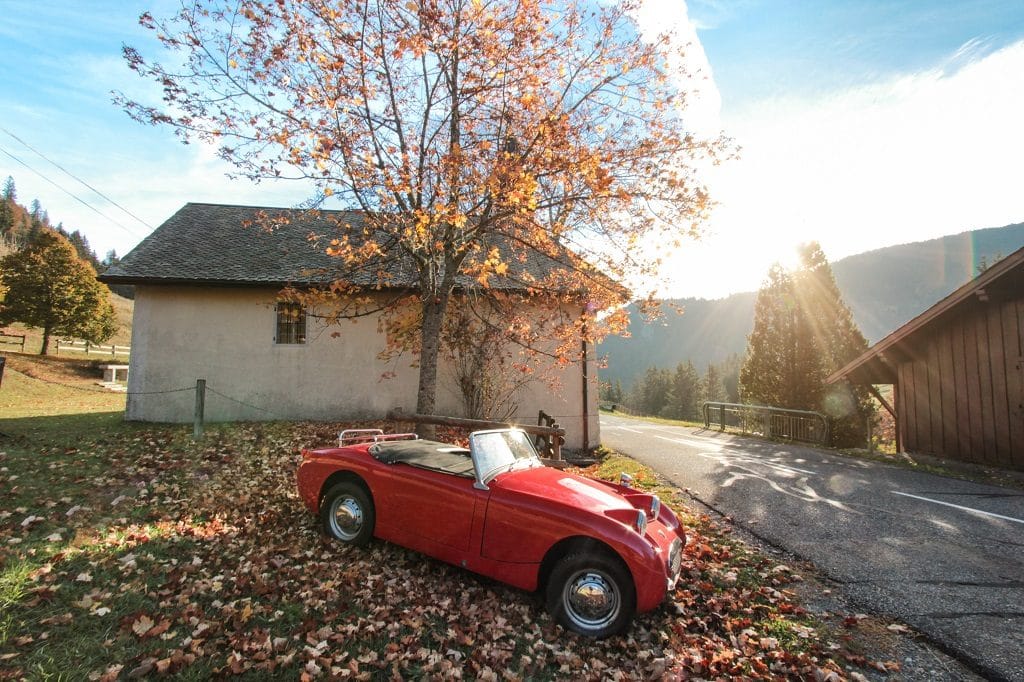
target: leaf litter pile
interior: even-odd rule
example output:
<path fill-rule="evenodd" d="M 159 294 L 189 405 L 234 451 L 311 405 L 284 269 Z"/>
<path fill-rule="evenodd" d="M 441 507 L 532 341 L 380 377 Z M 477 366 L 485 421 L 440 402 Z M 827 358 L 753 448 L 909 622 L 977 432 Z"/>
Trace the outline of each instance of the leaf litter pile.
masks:
<path fill-rule="evenodd" d="M 4 435 L 0 449 L 0 679 L 43 678 L 62 672 L 78 679 L 109 680 L 168 675 L 189 679 L 230 676 L 338 679 L 450 678 L 513 679 L 801 678 L 822 680 L 863 679 L 856 666 L 876 676 L 887 667 L 853 655 L 802 609 L 786 586 L 800 578 L 787 567 L 749 550 L 707 517 L 694 517 L 675 499 L 665 499 L 680 513 L 689 537 L 679 586 L 659 610 L 638 616 L 626 635 L 596 642 L 568 633 L 550 619 L 538 597 L 377 540 L 362 550 L 326 540 L 296 494 L 294 475 L 302 447 L 331 443 L 342 424 L 244 424 L 214 428 L 197 444 L 185 427 L 116 425 L 61 437 Z M 607 475 L 597 464 L 582 473 Z"/>

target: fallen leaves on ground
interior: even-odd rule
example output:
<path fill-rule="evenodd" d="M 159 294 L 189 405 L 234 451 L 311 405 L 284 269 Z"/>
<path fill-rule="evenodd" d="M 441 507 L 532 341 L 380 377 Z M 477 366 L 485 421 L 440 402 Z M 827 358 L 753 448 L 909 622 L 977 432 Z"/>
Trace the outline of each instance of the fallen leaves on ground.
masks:
<path fill-rule="evenodd" d="M 627 635 L 596 642 L 565 632 L 550 619 L 537 597 L 380 541 L 362 550 L 326 540 L 296 494 L 294 475 L 302 447 L 332 442 L 341 426 L 317 424 L 248 424 L 215 429 L 194 445 L 183 427 L 120 427 L 73 444 L 26 440 L 0 454 L 0 489 L 16 508 L 0 508 L 0 679 L 25 677 L 32 671 L 72 671 L 91 680 L 113 680 L 188 673 L 191 677 L 254 675 L 309 679 L 433 678 L 524 679 L 571 677 L 575 679 L 769 678 L 846 679 L 849 664 L 868 670 L 873 662 L 844 660 L 820 634 L 786 586 L 799 578 L 790 570 L 727 539 L 706 516 L 691 525 L 679 585 L 660 609 L 638 617 Z M 461 435 L 441 430 L 440 438 L 455 441 Z"/>

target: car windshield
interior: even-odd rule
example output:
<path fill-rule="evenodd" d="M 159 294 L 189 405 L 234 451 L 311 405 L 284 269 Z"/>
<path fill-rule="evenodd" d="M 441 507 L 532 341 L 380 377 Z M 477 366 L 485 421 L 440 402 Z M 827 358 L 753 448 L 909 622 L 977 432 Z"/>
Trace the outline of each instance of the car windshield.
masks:
<path fill-rule="evenodd" d="M 520 465 L 528 465 L 539 464 L 539 458 L 529 438 L 525 432 L 515 429 L 476 432 L 470 435 L 470 447 L 480 481 L 485 484 L 504 471 L 509 471 Z"/>

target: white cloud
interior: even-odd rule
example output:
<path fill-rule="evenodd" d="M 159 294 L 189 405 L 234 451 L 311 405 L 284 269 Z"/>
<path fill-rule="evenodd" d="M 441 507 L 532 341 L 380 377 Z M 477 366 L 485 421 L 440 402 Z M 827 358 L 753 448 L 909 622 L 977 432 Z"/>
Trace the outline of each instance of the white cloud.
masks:
<path fill-rule="evenodd" d="M 1024 220 L 1024 195 L 1020 188 L 1020 167 L 1024 149 L 1024 41 L 965 63 L 974 46 L 968 44 L 944 63 L 931 70 L 807 99 L 780 98 L 757 102 L 724 117 L 725 128 L 743 148 L 739 159 L 711 175 L 713 195 L 721 204 L 710 222 L 713 236 L 677 259 L 674 295 L 714 296 L 758 287 L 772 261 L 785 258 L 795 244 L 812 239 L 820 241 L 830 261 L 874 248 Z"/>
<path fill-rule="evenodd" d="M 717 136 L 721 130 L 721 96 L 714 82 L 711 66 L 697 34 L 697 26 L 689 19 L 686 4 L 678 0 L 643 0 L 634 16 L 643 35 L 653 37 L 662 33 L 672 34 L 676 46 L 685 49 L 685 58 L 682 63 L 674 64 L 681 77 L 681 86 L 687 94 L 685 119 L 690 130 L 698 135 L 710 137 Z"/>

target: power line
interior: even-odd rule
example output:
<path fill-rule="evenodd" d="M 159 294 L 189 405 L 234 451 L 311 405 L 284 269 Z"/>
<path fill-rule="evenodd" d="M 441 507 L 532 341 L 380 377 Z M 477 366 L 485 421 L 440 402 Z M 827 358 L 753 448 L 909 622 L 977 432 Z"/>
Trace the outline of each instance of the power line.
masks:
<path fill-rule="evenodd" d="M 140 235 L 124 225 L 103 213 L 84 200 L 74 194 L 29 165 L 1 146 L 0 151 L 44 180 L 82 204 L 86 207 L 106 220 L 112 223 L 133 236 L 140 236 Z"/>
<path fill-rule="evenodd" d="M 56 162 L 52 160 L 7 129 L 0 126 L 0 130 L 16 140 L 33 152 L 56 167 L 67 175 L 74 179 L 84 186 L 128 215 L 152 230 L 155 228 L 143 219 L 133 213 L 88 183 L 72 173 Z"/>

